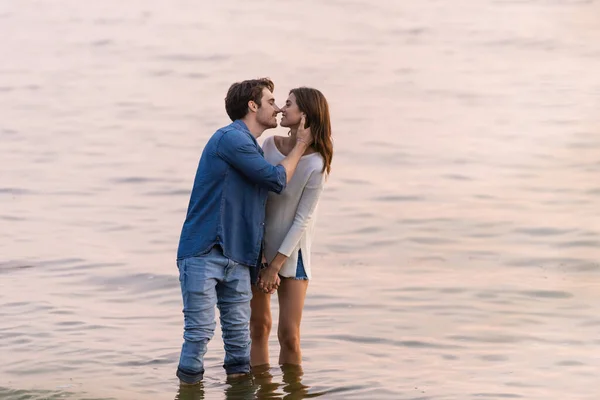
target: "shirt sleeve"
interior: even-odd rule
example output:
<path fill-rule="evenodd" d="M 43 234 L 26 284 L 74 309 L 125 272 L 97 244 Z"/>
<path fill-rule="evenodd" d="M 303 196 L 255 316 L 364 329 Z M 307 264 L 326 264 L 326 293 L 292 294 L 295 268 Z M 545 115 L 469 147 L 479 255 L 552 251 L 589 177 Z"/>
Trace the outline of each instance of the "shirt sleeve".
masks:
<path fill-rule="evenodd" d="M 292 225 L 279 248 L 279 253 L 289 257 L 297 246 L 308 225 L 309 222 L 313 217 L 314 212 L 319 201 L 320 196 L 324 188 L 325 174 L 318 170 L 312 172 L 307 184 L 304 189 L 301 196 Z"/>
<path fill-rule="evenodd" d="M 280 165 L 274 166 L 267 162 L 263 156 L 259 151 L 257 145 L 248 138 L 245 133 L 236 131 L 231 131 L 224 134 L 219 141 L 217 148 L 217 154 L 234 168 L 253 182 L 275 193 L 280 193 L 285 189 L 287 180 L 286 172 L 284 167 Z"/>

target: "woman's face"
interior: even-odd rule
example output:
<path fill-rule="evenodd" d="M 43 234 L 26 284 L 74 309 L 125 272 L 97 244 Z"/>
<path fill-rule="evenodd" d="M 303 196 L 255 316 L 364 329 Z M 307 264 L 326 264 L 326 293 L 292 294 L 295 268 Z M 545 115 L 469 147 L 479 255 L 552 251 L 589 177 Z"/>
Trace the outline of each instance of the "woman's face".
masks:
<path fill-rule="evenodd" d="M 302 113 L 299 108 L 297 104 L 295 94 L 291 93 L 286 101 L 285 105 L 281 108 L 282 116 L 280 126 L 285 127 L 293 127 L 299 125 Z"/>

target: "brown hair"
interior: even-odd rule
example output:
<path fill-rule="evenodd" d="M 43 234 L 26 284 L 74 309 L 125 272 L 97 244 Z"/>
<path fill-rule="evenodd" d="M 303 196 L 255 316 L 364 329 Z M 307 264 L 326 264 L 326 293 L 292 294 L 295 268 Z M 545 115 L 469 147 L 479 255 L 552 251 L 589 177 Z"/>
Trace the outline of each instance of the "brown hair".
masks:
<path fill-rule="evenodd" d="M 306 114 L 306 124 L 310 128 L 314 138 L 312 146 L 320 153 L 324 161 L 323 172 L 330 173 L 333 154 L 333 147 L 329 107 L 326 98 L 319 90 L 306 87 L 291 89 L 290 94 L 294 94 L 296 98 L 296 102 L 300 110 Z"/>
<path fill-rule="evenodd" d="M 265 87 L 272 92 L 274 91 L 274 83 L 268 78 L 261 78 L 259 79 L 246 80 L 241 82 L 237 82 L 231 85 L 227 93 L 225 100 L 225 105 L 226 111 L 231 120 L 233 121 L 244 118 L 248 112 L 248 101 L 254 101 L 259 107 L 261 106 L 262 92 Z"/>

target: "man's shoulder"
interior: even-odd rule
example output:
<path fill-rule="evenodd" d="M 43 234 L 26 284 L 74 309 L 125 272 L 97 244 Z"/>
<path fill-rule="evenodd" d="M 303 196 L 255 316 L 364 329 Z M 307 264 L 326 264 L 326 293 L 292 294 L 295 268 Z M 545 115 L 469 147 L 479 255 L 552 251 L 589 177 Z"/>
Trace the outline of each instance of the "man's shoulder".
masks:
<path fill-rule="evenodd" d="M 236 130 L 236 127 L 235 127 L 232 122 L 231 124 L 224 126 L 216 130 L 212 137 L 220 137 L 224 135 L 226 133 L 231 132 Z"/>
<path fill-rule="evenodd" d="M 224 133 L 234 131 L 239 129 L 235 123 L 235 121 L 231 123 L 218 129 L 216 133 Z"/>
<path fill-rule="evenodd" d="M 232 138 L 240 134 L 241 132 L 233 124 L 229 124 L 229 125 L 224 126 L 216 130 L 210 138 L 209 141 L 210 142 L 214 143 L 215 145 L 219 143 L 224 136 L 229 136 Z"/>
<path fill-rule="evenodd" d="M 246 126 L 243 121 L 239 120 L 235 120 L 229 124 L 220 128 L 217 132 L 227 133 L 232 132 L 245 135 L 249 134 L 248 128 Z"/>
<path fill-rule="evenodd" d="M 213 136 L 216 138 L 218 143 L 225 143 L 231 145 L 236 145 L 255 144 L 250 135 L 236 120 L 234 122 L 217 130 Z"/>

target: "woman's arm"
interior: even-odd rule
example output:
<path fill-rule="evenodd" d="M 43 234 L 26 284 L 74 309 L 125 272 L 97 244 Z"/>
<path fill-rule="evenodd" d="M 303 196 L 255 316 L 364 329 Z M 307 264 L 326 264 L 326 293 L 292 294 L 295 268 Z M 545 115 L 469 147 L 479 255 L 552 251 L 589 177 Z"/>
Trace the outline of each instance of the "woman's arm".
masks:
<path fill-rule="evenodd" d="M 319 170 L 314 170 L 303 191 L 298 205 L 293 223 L 280 246 L 277 254 L 268 266 L 273 268 L 278 272 L 297 246 L 308 225 L 309 222 L 313 215 L 324 187 L 324 174 Z"/>
<path fill-rule="evenodd" d="M 311 175 L 308 182 L 303 191 L 296 211 L 294 220 L 292 225 L 281 244 L 278 252 L 267 268 L 261 271 L 258 285 L 264 292 L 272 294 L 276 290 L 280 282 L 278 273 L 297 245 L 306 229 L 317 205 L 324 186 L 324 174 L 319 170 L 315 170 Z"/>

